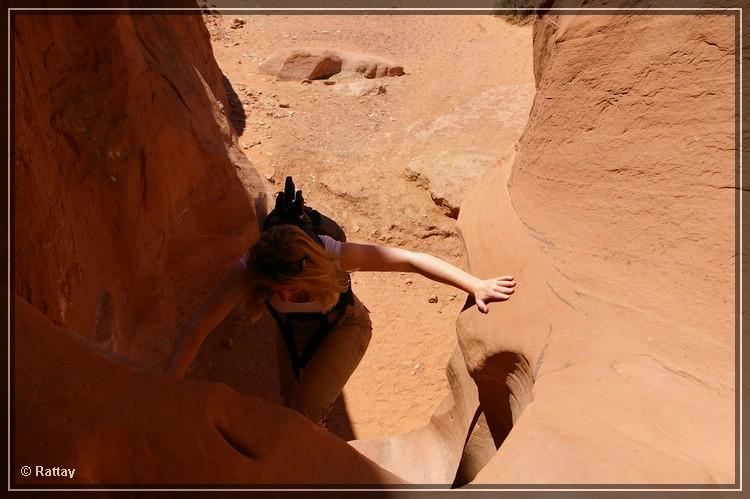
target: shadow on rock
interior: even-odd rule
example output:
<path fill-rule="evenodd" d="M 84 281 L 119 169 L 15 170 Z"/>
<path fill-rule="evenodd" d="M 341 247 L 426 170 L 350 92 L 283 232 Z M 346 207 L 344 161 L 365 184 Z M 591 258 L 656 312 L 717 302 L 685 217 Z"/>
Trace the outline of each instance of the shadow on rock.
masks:
<path fill-rule="evenodd" d="M 230 112 L 229 117 L 232 128 L 237 135 L 239 136 L 243 134 L 246 126 L 246 115 L 242 104 L 229 79 L 222 72 L 222 82 L 230 104 Z"/>

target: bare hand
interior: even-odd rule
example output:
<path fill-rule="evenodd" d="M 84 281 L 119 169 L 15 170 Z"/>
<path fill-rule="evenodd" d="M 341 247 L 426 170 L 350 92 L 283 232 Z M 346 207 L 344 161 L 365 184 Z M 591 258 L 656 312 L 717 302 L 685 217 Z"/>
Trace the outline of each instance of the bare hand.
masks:
<path fill-rule="evenodd" d="M 473 293 L 477 308 L 483 313 L 488 313 L 489 309 L 487 303 L 494 301 L 504 301 L 510 298 L 510 295 L 513 294 L 516 283 L 513 276 L 504 276 L 500 277 L 479 281 L 474 288 Z"/>

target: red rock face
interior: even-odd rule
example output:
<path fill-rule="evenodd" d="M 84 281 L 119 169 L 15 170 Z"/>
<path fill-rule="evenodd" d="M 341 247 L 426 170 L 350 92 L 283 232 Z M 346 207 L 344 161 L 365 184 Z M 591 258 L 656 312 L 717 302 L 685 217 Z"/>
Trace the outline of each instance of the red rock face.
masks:
<path fill-rule="evenodd" d="M 115 484 L 400 483 L 397 479 L 355 452 L 351 447 L 291 410 L 233 391 L 224 385 L 184 380 L 174 382 L 161 374 L 161 365 L 178 331 L 178 318 L 188 313 L 220 277 L 228 262 L 239 257 L 258 232 L 251 199 L 256 191 L 253 178 L 237 178 L 236 166 L 245 159 L 237 150 L 227 117 L 227 98 L 199 16 L 16 16 L 14 33 L 15 55 L 16 148 L 15 153 L 16 266 L 15 285 L 14 484 Z M 22 475 L 22 466 L 32 466 L 31 476 Z M 107 349 L 138 359 L 136 363 Z M 73 476 L 59 472 L 74 468 Z"/>
<path fill-rule="evenodd" d="M 177 333 L 177 312 L 195 299 L 220 276 L 210 268 L 220 268 L 243 251 L 255 235 L 254 213 L 246 191 L 253 192 L 252 178 L 244 188 L 235 167 L 246 158 L 237 152 L 227 117 L 229 110 L 221 73 L 213 58 L 206 30 L 199 16 L 113 15 L 21 15 L 14 16 L 15 124 L 15 291 L 57 324 L 73 329 L 110 349 L 150 362 L 162 361 L 167 342 Z"/>
<path fill-rule="evenodd" d="M 32 306 L 17 297 L 14 304 L 16 313 L 15 456 L 14 482 L 19 485 L 57 484 L 61 485 L 96 484 L 106 487 L 116 484 L 214 485 L 219 484 L 359 484 L 404 483 L 359 454 L 344 442 L 292 410 L 229 389 L 226 385 L 189 380 L 173 381 L 156 371 L 144 369 L 100 350 L 92 341 L 57 327 Z M 55 467 L 75 470 L 72 477 L 55 474 L 49 476 L 37 474 L 37 465 L 53 472 Z M 31 476 L 22 476 L 22 466 L 31 466 Z"/>

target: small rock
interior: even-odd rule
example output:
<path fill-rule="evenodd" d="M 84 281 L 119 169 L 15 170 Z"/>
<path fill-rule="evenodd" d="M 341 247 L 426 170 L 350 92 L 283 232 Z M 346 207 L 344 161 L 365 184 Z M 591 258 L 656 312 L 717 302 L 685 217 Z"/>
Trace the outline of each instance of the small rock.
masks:
<path fill-rule="evenodd" d="M 429 297 L 428 300 L 429 303 L 437 303 L 438 301 L 438 299 L 437 295 L 433 295 Z"/>
<path fill-rule="evenodd" d="M 222 341 L 222 345 L 225 349 L 229 350 L 233 349 L 234 345 L 232 338 L 224 338 Z"/>
<path fill-rule="evenodd" d="M 331 80 L 327 80 L 323 82 L 326 85 L 335 85 L 336 83 L 336 82 Z"/>
<path fill-rule="evenodd" d="M 281 108 L 288 108 L 291 106 L 287 103 L 280 103 L 279 106 Z"/>
<path fill-rule="evenodd" d="M 405 282 L 406 285 L 412 285 L 413 283 L 412 279 L 406 279 Z"/>
<path fill-rule="evenodd" d="M 452 294 L 449 297 L 449 301 L 453 301 L 457 296 L 458 295 Z"/>
<path fill-rule="evenodd" d="M 305 79 L 301 80 L 301 83 L 304 84 L 311 84 L 312 82 L 312 80 L 308 79 Z"/>
<path fill-rule="evenodd" d="M 241 19 L 235 18 L 230 26 L 231 29 L 236 29 L 242 27 L 245 23 L 245 21 Z"/>

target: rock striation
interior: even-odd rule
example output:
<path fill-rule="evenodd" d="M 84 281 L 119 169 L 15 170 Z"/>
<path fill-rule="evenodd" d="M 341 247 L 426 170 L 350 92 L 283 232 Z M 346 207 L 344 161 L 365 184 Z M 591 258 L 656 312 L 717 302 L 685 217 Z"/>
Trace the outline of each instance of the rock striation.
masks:
<path fill-rule="evenodd" d="M 497 453 L 472 483 L 734 483 L 735 431 L 735 163 L 734 17 L 730 16 L 542 16 L 533 26 L 537 95 L 514 162 L 492 173 L 466 199 L 459 222 L 473 273 L 491 275 L 502 267 L 517 275 L 518 288 L 514 298 L 485 317 L 471 311 L 458 320 L 459 339 L 470 373 L 480 368 L 491 354 L 512 352 L 527 358 L 534 376 L 532 398 Z"/>
<path fill-rule="evenodd" d="M 518 283 L 514 298 L 483 315 L 467 306 L 457 320 L 460 354 L 452 359 L 448 372 L 452 392 L 427 426 L 404 435 L 352 442 L 361 452 L 409 481 L 462 484 L 732 484 L 735 480 L 735 205 L 738 181 L 735 175 L 735 22 L 733 16 L 543 16 L 534 21 L 536 94 L 529 121 L 514 157 L 491 168 L 462 201 L 458 224 L 466 250 L 467 268 L 477 276 L 513 273 Z M 414 464 L 415 458 L 430 454 L 431 465 Z"/>

